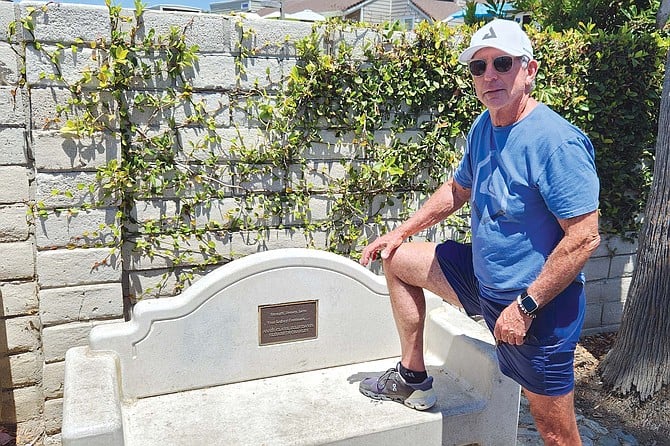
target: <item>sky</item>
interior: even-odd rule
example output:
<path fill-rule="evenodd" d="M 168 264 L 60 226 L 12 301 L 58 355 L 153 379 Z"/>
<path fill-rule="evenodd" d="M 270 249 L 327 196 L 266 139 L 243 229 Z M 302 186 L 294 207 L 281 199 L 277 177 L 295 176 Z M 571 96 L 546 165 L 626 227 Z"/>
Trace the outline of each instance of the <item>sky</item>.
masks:
<path fill-rule="evenodd" d="M 204 11 L 210 11 L 210 3 L 214 3 L 221 0 L 143 0 L 143 3 L 148 6 L 159 5 L 181 5 L 195 7 L 202 9 Z M 65 3 L 88 4 L 105 6 L 105 0 L 66 0 L 68 1 L 57 0 L 61 3 Z M 119 5 L 126 8 L 134 8 L 134 0 L 112 0 L 112 4 Z"/>

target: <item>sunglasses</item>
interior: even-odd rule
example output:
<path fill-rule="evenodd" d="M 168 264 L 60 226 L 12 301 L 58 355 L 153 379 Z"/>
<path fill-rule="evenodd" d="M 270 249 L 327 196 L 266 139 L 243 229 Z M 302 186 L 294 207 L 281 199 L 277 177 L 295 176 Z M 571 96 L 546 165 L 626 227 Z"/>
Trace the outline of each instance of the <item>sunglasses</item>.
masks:
<path fill-rule="evenodd" d="M 524 58 L 522 57 L 515 57 L 504 55 L 505 56 L 500 56 L 493 59 L 493 65 L 495 69 L 498 73 L 506 73 L 510 71 L 516 58 Z M 487 66 L 487 61 L 479 59 L 475 59 L 470 61 L 468 65 L 470 73 L 475 77 L 481 76 L 485 73 Z"/>

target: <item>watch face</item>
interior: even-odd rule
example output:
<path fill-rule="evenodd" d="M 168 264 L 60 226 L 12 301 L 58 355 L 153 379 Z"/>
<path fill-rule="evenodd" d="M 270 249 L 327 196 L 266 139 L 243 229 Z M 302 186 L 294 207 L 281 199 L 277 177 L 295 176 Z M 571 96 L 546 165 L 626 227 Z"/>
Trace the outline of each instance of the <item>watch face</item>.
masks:
<path fill-rule="evenodd" d="M 524 308 L 528 313 L 532 313 L 537 310 L 538 306 L 534 299 L 530 296 L 528 295 L 524 297 L 523 297 L 521 301 L 522 304 Z"/>

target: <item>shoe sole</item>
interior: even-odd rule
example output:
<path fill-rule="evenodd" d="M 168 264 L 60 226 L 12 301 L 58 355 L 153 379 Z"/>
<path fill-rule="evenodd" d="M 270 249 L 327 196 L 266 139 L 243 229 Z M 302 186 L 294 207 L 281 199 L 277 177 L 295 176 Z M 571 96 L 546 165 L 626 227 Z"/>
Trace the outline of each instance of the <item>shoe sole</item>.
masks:
<path fill-rule="evenodd" d="M 422 391 L 416 391 L 408 398 L 404 400 L 400 397 L 396 397 L 396 398 L 366 390 L 360 390 L 364 395 L 376 400 L 391 401 L 401 403 L 410 408 L 421 411 L 429 409 L 435 404 L 437 398 L 433 395 L 421 395 L 417 398 L 412 396 L 417 393 L 426 394 Z"/>

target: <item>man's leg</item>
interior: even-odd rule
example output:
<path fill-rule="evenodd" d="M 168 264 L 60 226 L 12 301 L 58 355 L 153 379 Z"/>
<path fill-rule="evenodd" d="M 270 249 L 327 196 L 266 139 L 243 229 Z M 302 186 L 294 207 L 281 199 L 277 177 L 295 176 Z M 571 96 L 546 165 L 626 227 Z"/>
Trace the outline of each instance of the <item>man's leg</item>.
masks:
<path fill-rule="evenodd" d="M 460 306 L 458 299 L 453 289 L 449 284 L 442 271 L 436 258 L 435 251 L 436 245 L 432 243 L 404 243 L 389 258 L 384 261 L 384 272 L 389 290 L 393 313 L 400 338 L 403 366 L 409 369 L 417 371 L 425 370 L 423 354 L 423 334 L 426 308 L 425 304 L 424 287 L 442 298 L 449 303 Z"/>
<path fill-rule="evenodd" d="M 426 410 L 434 405 L 436 397 L 432 387 L 432 378 L 426 374 L 423 353 L 423 334 L 426 311 L 423 287 L 440 296 L 448 302 L 458 304 L 458 300 L 454 291 L 447 281 L 440 267 L 435 254 L 436 245 L 432 243 L 404 243 L 391 256 L 384 261 L 384 271 L 387 281 L 393 313 L 400 339 L 401 349 L 401 360 L 397 367 L 389 370 L 379 378 L 367 378 L 360 383 L 360 391 L 371 398 L 397 401 L 418 410 Z"/>
<path fill-rule="evenodd" d="M 574 390 L 563 396 L 547 396 L 538 394 L 531 392 L 524 388 L 524 392 L 529 402 L 531 415 L 533 416 L 536 426 L 543 439 L 546 446 L 579 446 L 582 444 L 576 422 L 574 403 Z"/>

